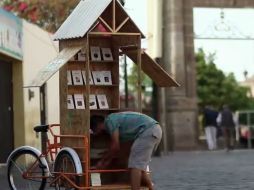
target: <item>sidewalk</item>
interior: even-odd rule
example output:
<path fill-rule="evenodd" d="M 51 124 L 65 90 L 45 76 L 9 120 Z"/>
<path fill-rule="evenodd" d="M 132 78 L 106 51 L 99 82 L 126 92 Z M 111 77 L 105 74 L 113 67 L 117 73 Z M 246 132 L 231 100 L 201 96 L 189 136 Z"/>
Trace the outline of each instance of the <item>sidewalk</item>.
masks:
<path fill-rule="evenodd" d="M 9 190 L 7 179 L 7 172 L 6 165 L 2 164 L 0 164 L 0 189 L 3 190 Z"/>
<path fill-rule="evenodd" d="M 254 189 L 254 150 L 236 150 L 229 152 L 222 150 L 217 151 L 203 151 L 181 152 L 177 152 L 171 153 L 167 156 L 159 157 L 154 157 L 151 164 L 152 175 L 153 181 L 157 190 L 232 190 L 241 189 L 250 190 Z M 9 190 L 8 184 L 6 178 L 6 167 L 0 164 L 0 190 Z M 49 190 L 49 188 L 45 189 Z"/>
<path fill-rule="evenodd" d="M 175 152 L 163 157 L 153 158 L 151 165 L 153 180 L 155 184 L 156 190 L 236 190 L 241 189 L 250 190 L 254 189 L 254 150 L 248 150 L 236 150 L 228 152 L 223 150 L 215 151 L 206 151 L 184 152 Z"/>

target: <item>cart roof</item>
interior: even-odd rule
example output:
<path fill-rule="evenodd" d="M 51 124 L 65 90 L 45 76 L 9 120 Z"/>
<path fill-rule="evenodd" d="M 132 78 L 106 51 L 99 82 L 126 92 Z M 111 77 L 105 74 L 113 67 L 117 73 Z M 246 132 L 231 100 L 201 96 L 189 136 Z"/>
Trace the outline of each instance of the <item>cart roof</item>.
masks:
<path fill-rule="evenodd" d="M 149 56 L 146 52 L 142 51 L 141 56 L 141 68 L 144 72 L 146 74 L 153 80 L 156 84 L 157 85 L 161 87 L 176 87 L 180 86 L 164 69 Z M 134 52 L 132 51 L 128 52 L 127 50 L 126 55 L 135 63 L 137 63 L 137 54 Z"/>
<path fill-rule="evenodd" d="M 24 86 L 27 87 L 39 87 L 41 86 L 51 78 L 55 73 L 59 71 L 61 67 L 65 65 L 78 51 L 82 49 L 83 45 L 75 45 L 77 46 L 72 46 L 66 47 L 52 60 L 40 70 L 36 76 L 31 82 L 28 86 Z"/>
<path fill-rule="evenodd" d="M 81 0 L 73 11 L 60 27 L 54 35 L 54 40 L 64 40 L 68 39 L 81 38 L 85 36 L 94 26 L 101 18 L 106 22 L 102 23 L 112 28 L 112 24 L 114 21 L 117 27 L 122 27 L 123 32 L 131 32 L 140 33 L 143 38 L 145 38 L 143 34 L 126 12 L 119 2 L 117 0 L 113 3 L 114 0 Z M 124 22 L 126 22 L 124 27 L 120 26 Z M 113 16 L 113 10 L 115 10 L 115 16 Z"/>

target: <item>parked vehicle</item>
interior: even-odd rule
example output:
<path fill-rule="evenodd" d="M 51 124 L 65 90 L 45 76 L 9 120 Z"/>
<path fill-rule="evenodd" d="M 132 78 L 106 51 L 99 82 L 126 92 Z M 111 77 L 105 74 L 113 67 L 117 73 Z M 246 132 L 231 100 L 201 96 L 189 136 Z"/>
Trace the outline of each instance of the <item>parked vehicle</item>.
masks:
<path fill-rule="evenodd" d="M 251 148 L 254 142 L 254 110 L 249 110 L 245 111 L 237 111 L 236 114 L 237 119 L 236 134 L 236 139 L 239 143 L 241 145 L 245 147 Z"/>

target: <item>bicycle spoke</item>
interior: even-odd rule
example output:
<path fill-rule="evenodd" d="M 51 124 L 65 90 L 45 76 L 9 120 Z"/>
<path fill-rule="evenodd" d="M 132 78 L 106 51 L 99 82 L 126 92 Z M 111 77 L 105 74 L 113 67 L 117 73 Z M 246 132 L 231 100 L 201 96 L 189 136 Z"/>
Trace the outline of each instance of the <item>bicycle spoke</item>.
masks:
<path fill-rule="evenodd" d="M 22 172 L 21 166 L 20 168 L 17 163 L 15 161 L 11 160 L 12 164 L 14 164 L 21 174 L 23 174 L 23 170 Z"/>
<path fill-rule="evenodd" d="M 8 164 L 8 181 L 13 190 L 36 190 L 43 189 L 46 183 L 46 178 L 44 178 L 45 174 L 43 167 L 40 167 L 42 164 L 39 157 L 32 151 L 28 150 L 22 150 L 14 154 L 13 155 L 13 156 Z"/>

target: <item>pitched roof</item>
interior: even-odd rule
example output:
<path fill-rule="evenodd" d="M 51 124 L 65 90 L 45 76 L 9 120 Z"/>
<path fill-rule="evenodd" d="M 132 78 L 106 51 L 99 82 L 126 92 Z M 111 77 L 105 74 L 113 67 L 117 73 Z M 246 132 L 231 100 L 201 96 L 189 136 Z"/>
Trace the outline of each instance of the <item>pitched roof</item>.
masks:
<path fill-rule="evenodd" d="M 65 21 L 60 27 L 54 35 L 54 40 L 60 40 L 78 38 L 84 37 L 87 32 L 93 27 L 97 20 L 103 13 L 112 2 L 114 0 L 80 0 L 79 4 L 76 7 L 73 11 Z M 131 19 L 130 18 L 131 28 L 134 29 L 142 34 L 142 37 L 145 37 L 142 33 Z M 117 2 L 117 7 L 124 15 L 128 15 L 124 9 L 120 4 L 121 3 Z"/>

